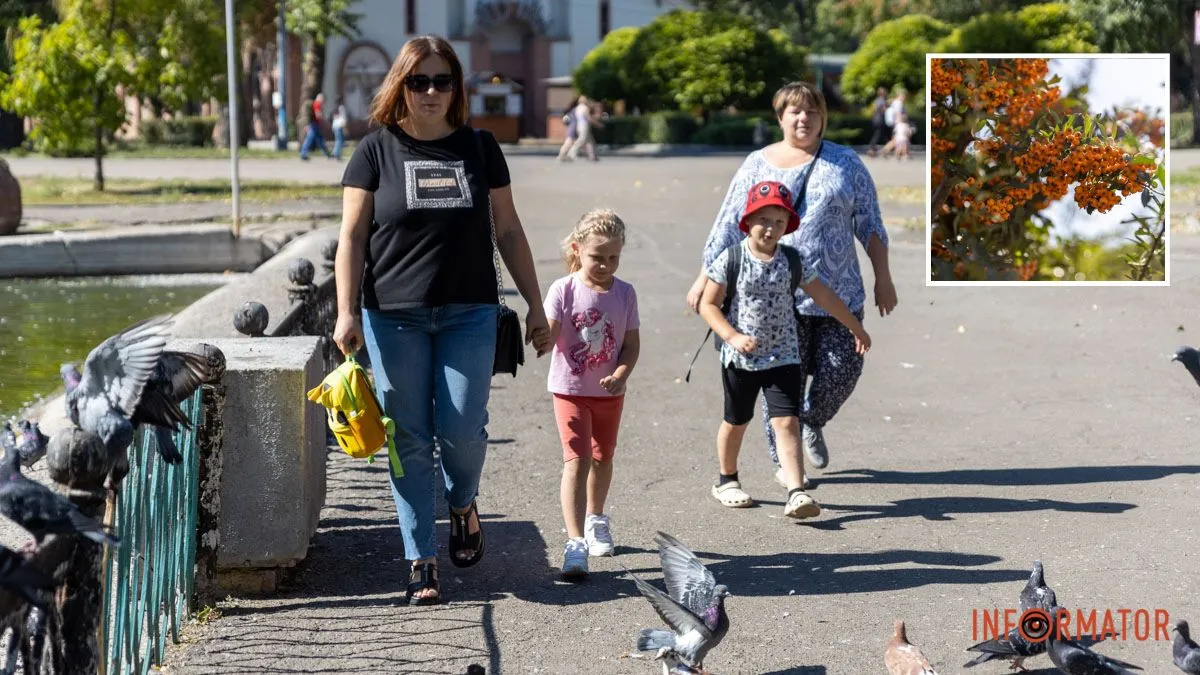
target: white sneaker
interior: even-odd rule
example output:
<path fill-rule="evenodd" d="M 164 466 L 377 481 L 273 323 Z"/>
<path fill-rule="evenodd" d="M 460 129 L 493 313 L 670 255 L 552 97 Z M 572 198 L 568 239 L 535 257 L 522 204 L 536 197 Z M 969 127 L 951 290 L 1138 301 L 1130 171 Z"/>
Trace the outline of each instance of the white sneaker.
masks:
<path fill-rule="evenodd" d="M 605 515 L 587 514 L 585 522 L 585 533 L 584 537 L 590 556 L 610 556 L 614 554 L 614 546 L 611 535 L 609 517 Z"/>
<path fill-rule="evenodd" d="M 588 545 L 584 539 L 568 539 L 565 548 L 561 575 L 564 579 L 573 580 L 582 580 L 588 576 Z"/>

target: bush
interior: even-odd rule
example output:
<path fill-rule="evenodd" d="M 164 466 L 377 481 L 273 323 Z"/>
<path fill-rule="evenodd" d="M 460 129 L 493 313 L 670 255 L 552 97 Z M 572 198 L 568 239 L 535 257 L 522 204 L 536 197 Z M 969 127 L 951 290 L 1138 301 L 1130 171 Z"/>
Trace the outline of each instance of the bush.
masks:
<path fill-rule="evenodd" d="M 139 131 L 146 144 L 153 145 L 204 147 L 213 145 L 213 134 L 217 121 L 217 117 L 180 117 L 175 119 L 159 120 L 144 120 L 140 122 Z"/>
<path fill-rule="evenodd" d="M 1170 116 L 1170 148 L 1194 147 L 1195 143 L 1193 136 L 1193 116 L 1191 111 L 1172 113 Z"/>
<path fill-rule="evenodd" d="M 605 123 L 605 127 L 595 130 L 597 143 L 617 146 L 641 143 L 686 143 L 723 146 L 754 146 L 754 127 L 760 118 L 767 123 L 766 143 L 782 141 L 782 133 L 772 112 L 759 112 L 714 114 L 706 124 L 685 113 L 658 113 L 612 117 Z M 873 130 L 870 117 L 859 113 L 844 113 L 830 112 L 825 137 L 832 142 L 848 145 L 866 145 L 870 140 Z M 910 120 L 916 129 L 910 143 L 917 145 L 925 145 L 925 122 L 923 110 L 910 111 Z M 886 141 L 891 135 L 888 130 L 882 140 Z"/>
<path fill-rule="evenodd" d="M 648 143 L 690 143 L 701 125 L 694 116 L 688 113 L 672 112 L 661 112 L 648 115 L 647 132 Z"/>

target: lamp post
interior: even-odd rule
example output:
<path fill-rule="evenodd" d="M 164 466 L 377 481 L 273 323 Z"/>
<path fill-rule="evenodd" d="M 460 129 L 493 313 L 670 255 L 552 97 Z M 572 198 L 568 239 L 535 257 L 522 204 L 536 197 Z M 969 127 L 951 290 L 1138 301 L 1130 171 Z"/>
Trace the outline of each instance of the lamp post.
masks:
<path fill-rule="evenodd" d="M 286 111 L 287 51 L 287 34 L 285 18 L 285 0 L 277 0 L 277 60 L 278 76 L 277 95 L 278 133 L 276 139 L 276 150 L 287 151 L 288 143 L 288 119 Z"/>
<path fill-rule="evenodd" d="M 237 91 L 236 65 L 234 0 L 225 0 L 226 24 L 228 99 L 228 123 L 230 139 L 233 224 L 233 234 L 236 239 L 240 236 L 241 223 L 240 210 L 240 190 L 238 164 L 239 136 L 239 121 Z"/>

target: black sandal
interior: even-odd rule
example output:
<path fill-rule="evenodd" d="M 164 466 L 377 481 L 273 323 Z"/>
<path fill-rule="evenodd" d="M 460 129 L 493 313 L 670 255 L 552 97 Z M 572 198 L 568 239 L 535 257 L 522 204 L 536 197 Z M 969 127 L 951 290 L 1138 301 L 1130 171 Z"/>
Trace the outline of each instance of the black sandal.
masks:
<path fill-rule="evenodd" d="M 438 570 L 437 565 L 431 562 L 417 563 L 412 568 L 406 590 L 406 602 L 410 605 L 434 605 L 439 603 L 441 599 L 440 592 L 440 586 L 437 574 Z M 437 594 L 431 597 L 415 597 L 417 593 L 426 589 L 433 589 Z"/>
<path fill-rule="evenodd" d="M 482 526 L 482 522 L 478 515 L 477 503 L 473 500 L 467 511 L 461 515 L 450 510 L 451 530 L 449 540 L 450 560 L 456 567 L 465 568 L 475 565 L 482 558 L 484 551 L 484 542 Z M 469 519 L 473 512 L 479 524 L 479 531 L 473 534 L 469 534 Z M 472 557 L 464 559 L 459 557 L 459 553 L 463 551 L 473 551 Z"/>

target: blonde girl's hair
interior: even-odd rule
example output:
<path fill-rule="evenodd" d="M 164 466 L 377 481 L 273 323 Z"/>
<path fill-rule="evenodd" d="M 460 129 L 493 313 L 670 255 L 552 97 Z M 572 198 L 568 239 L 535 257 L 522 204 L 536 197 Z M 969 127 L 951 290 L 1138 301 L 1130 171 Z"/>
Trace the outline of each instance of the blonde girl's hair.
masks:
<path fill-rule="evenodd" d="M 564 259 L 568 273 L 573 273 L 581 269 L 581 262 L 578 255 L 572 248 L 572 243 L 582 246 L 591 236 L 595 235 L 618 239 L 624 244 L 625 240 L 625 224 L 614 210 L 601 208 L 592 210 L 584 214 L 575 225 L 571 232 L 562 242 Z"/>
<path fill-rule="evenodd" d="M 782 86 L 774 95 L 772 104 L 777 120 L 781 119 L 784 112 L 790 106 L 811 105 L 817 109 L 821 118 L 821 127 L 818 135 L 822 137 L 826 128 L 828 117 L 827 103 L 823 94 L 815 85 L 805 82 L 792 82 Z"/>
<path fill-rule="evenodd" d="M 426 59 L 433 56 L 440 56 L 448 63 L 454 82 L 452 97 L 446 117 L 447 123 L 455 129 L 466 124 L 467 116 L 467 99 L 462 65 L 450 43 L 440 36 L 426 35 L 412 38 L 402 47 L 374 98 L 369 113 L 370 119 L 383 126 L 396 124 L 407 117 L 408 111 L 404 95 L 404 80 Z"/>

